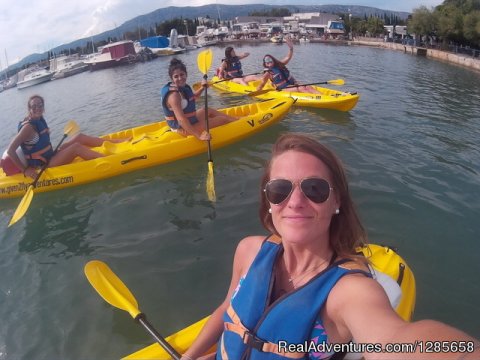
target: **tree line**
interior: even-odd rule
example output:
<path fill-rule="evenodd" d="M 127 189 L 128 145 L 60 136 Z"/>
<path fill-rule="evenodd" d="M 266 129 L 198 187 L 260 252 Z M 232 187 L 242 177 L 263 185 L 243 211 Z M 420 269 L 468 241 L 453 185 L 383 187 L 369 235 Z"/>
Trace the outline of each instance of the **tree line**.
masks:
<path fill-rule="evenodd" d="M 384 25 L 406 25 L 408 33 L 423 37 L 428 37 L 446 45 L 452 43 L 459 45 L 470 46 L 474 48 L 480 48 L 480 0 L 445 0 L 442 4 L 432 9 L 422 6 L 414 10 L 407 20 L 400 19 L 396 15 L 383 13 L 383 16 L 365 15 L 361 17 L 352 16 L 348 14 L 336 14 L 344 20 L 345 31 L 354 35 L 361 35 L 380 36 L 386 34 Z M 93 43 L 87 43 L 84 47 L 78 46 L 76 48 L 64 49 L 59 54 L 69 54 L 73 53 L 88 54 L 95 52 L 97 48 L 112 42 L 123 40 L 139 40 L 147 37 L 159 35 L 168 36 L 173 28 L 180 34 L 187 35 L 195 35 L 197 26 L 202 24 L 210 28 L 216 28 L 220 26 L 228 26 L 230 21 L 220 21 L 220 19 L 212 19 L 207 16 L 201 20 L 197 18 L 193 19 L 175 18 L 146 28 L 140 26 L 134 31 L 129 31 L 122 34 L 122 38 L 112 37 Z M 277 8 L 266 11 L 251 12 L 250 16 L 273 16 L 277 17 L 292 16 L 291 12 L 285 8 Z M 48 59 L 59 55 L 49 51 Z M 26 64 L 25 68 L 32 64 Z"/>
<path fill-rule="evenodd" d="M 445 0 L 442 4 L 432 9 L 422 6 L 414 10 L 411 19 L 408 24 L 408 31 L 423 36 L 429 37 L 437 40 L 444 45 L 451 43 L 467 46 L 480 49 L 480 0 Z"/>

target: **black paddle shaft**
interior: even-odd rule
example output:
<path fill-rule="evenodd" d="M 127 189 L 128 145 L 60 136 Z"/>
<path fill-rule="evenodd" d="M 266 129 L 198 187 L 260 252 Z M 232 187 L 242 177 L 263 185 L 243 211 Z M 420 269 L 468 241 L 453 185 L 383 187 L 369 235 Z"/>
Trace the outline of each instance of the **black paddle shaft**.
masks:
<path fill-rule="evenodd" d="M 163 337 L 163 336 L 159 334 L 147 320 L 144 314 L 139 314 L 135 320 L 137 320 L 164 349 L 174 360 L 180 360 L 181 356 Z"/>
<path fill-rule="evenodd" d="M 209 133 L 209 129 L 208 110 L 208 85 L 209 84 L 205 85 L 205 115 L 206 129 L 207 133 Z M 210 140 L 207 141 L 208 155 L 208 162 L 212 162 L 211 149 Z M 203 77 L 205 81 L 206 81 L 208 77 L 205 73 Z"/>
<path fill-rule="evenodd" d="M 50 162 L 50 159 L 52 158 L 49 158 L 40 171 L 32 184 L 33 188 L 35 188 L 37 183 L 39 180 L 44 171 L 46 170 Z M 56 147 L 53 154 L 55 155 L 57 152 L 59 148 L 68 135 L 69 134 L 64 134 L 62 138 Z"/>

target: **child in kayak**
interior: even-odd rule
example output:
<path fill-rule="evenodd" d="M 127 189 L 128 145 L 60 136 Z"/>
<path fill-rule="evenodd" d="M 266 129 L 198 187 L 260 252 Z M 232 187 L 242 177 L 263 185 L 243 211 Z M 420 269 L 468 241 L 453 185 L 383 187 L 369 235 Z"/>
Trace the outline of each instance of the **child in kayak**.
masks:
<path fill-rule="evenodd" d="M 34 95 L 28 99 L 28 115 L 18 126 L 18 133 L 12 141 L 7 149 L 7 153 L 11 160 L 18 169 L 23 171 L 24 175 L 35 179 L 38 168 L 44 166 L 49 160 L 49 166 L 54 167 L 70 163 L 78 156 L 85 160 L 89 160 L 104 156 L 104 155 L 89 148 L 93 147 L 97 147 L 102 145 L 104 141 L 117 142 L 129 141 L 125 139 L 106 140 L 96 137 L 89 136 L 84 134 L 78 134 L 74 136 L 60 147 L 55 154 L 51 144 L 48 126 L 43 116 L 45 107 L 45 102 L 42 96 Z M 26 160 L 26 166 L 17 153 L 18 146 L 21 148 Z"/>
<path fill-rule="evenodd" d="M 241 61 L 240 60 L 244 59 L 251 54 L 247 52 L 237 55 L 233 47 L 230 46 L 225 49 L 225 57 L 222 61 L 221 66 L 217 69 L 217 74 L 220 79 L 228 79 L 234 82 L 247 86 L 248 82 L 257 80 L 261 78 L 261 76 L 253 75 L 248 75 L 244 76 L 243 73 Z"/>
<path fill-rule="evenodd" d="M 322 94 L 320 92 L 311 86 L 298 85 L 296 81 L 286 66 L 293 56 L 293 43 L 290 37 L 286 37 L 286 43 L 289 48 L 289 52 L 285 58 L 281 60 L 276 59 L 274 56 L 268 54 L 263 57 L 264 74 L 261 81 L 256 90 L 259 91 L 264 87 L 268 80 L 270 80 L 273 86 L 278 90 L 293 92 L 303 92 L 307 93 Z"/>
<path fill-rule="evenodd" d="M 204 79 L 202 82 L 202 87 L 195 91 L 186 83 L 187 79 L 187 72 L 185 64 L 179 59 L 175 58 L 171 60 L 169 68 L 169 74 L 171 81 L 166 84 L 161 90 L 161 102 L 167 123 L 172 130 L 179 133 L 184 136 L 192 135 L 201 140 L 206 141 L 211 140 L 211 136 L 205 129 L 205 121 L 206 113 L 204 108 L 196 110 L 196 104 L 195 100 L 200 96 L 204 89 L 208 84 Z M 238 118 L 227 115 L 212 108 L 208 108 L 208 113 L 209 127 L 213 128 L 239 119 Z"/>

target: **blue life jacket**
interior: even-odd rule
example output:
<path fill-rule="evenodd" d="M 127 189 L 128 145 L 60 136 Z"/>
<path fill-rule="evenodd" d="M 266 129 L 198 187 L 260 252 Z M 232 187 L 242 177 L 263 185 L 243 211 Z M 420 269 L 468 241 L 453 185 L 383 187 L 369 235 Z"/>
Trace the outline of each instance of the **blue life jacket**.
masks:
<path fill-rule="evenodd" d="M 294 85 L 295 81 L 293 77 L 285 66 L 282 70 L 278 67 L 274 67 L 267 70 L 271 73 L 272 83 L 275 87 L 275 88 L 280 90 L 290 85 Z"/>
<path fill-rule="evenodd" d="M 224 60 L 227 64 L 225 71 L 224 77 L 227 79 L 237 78 L 243 76 L 242 66 L 240 60 L 238 56 L 236 56 L 227 61 L 225 58 Z"/>
<path fill-rule="evenodd" d="M 194 93 L 190 86 L 186 84 L 183 88 L 178 88 L 169 81 L 161 90 L 161 99 L 162 106 L 165 116 L 166 121 L 170 128 L 177 130 L 177 129 L 181 128 L 180 124 L 176 118 L 174 112 L 168 107 L 167 100 L 168 95 L 172 92 L 179 92 L 182 98 L 186 100 L 187 102 L 186 106 L 183 109 L 185 115 L 192 125 L 199 121 L 196 116 L 196 106 L 195 102 Z"/>
<path fill-rule="evenodd" d="M 312 339 L 312 334 L 320 318 L 320 312 L 326 301 L 331 290 L 340 278 L 347 274 L 360 273 L 372 277 L 367 267 L 348 259 L 343 259 L 336 262 L 310 280 L 304 285 L 289 293 L 283 295 L 271 303 L 274 280 L 275 264 L 276 260 L 283 250 L 280 238 L 276 236 L 270 236 L 262 245 L 247 274 L 232 297 L 230 305 L 224 316 L 224 330 L 217 347 L 216 359 L 303 359 L 307 358 L 308 354 L 295 352 L 288 352 L 278 347 L 279 341 L 284 341 L 288 344 L 304 344 Z"/>
<path fill-rule="evenodd" d="M 18 124 L 18 131 L 20 131 L 25 124 L 30 124 L 34 129 L 37 133 L 39 138 L 35 144 L 30 144 L 22 143 L 21 147 L 27 161 L 28 166 L 35 167 L 43 166 L 54 154 L 51 143 L 49 133 L 49 129 L 45 120 L 42 116 L 41 118 L 37 119 L 26 119 Z"/>

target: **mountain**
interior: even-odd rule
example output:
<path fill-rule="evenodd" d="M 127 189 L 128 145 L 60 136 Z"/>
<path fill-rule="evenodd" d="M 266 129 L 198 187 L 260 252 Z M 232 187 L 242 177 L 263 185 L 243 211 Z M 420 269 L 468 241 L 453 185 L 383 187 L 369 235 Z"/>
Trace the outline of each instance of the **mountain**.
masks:
<path fill-rule="evenodd" d="M 192 19 L 200 17 L 209 17 L 212 19 L 233 20 L 238 16 L 248 16 L 251 12 L 268 11 L 275 8 L 287 8 L 291 13 L 308 12 L 320 12 L 336 14 L 351 14 L 356 17 L 383 16 L 396 16 L 400 19 L 406 19 L 411 13 L 386 10 L 371 7 L 354 5 L 269 5 L 265 4 L 235 5 L 210 4 L 196 7 L 171 7 L 161 8 L 147 14 L 139 16 L 127 21 L 115 29 L 98 34 L 88 38 L 81 39 L 55 47 L 51 51 L 58 54 L 65 49 L 84 47 L 93 40 L 96 42 L 115 37 L 119 39 L 124 32 L 135 31 L 140 27 L 147 29 L 168 20 L 176 18 Z M 11 67 L 20 67 L 26 64 L 34 63 L 47 58 L 47 52 L 40 54 L 32 54 L 26 57 Z"/>

